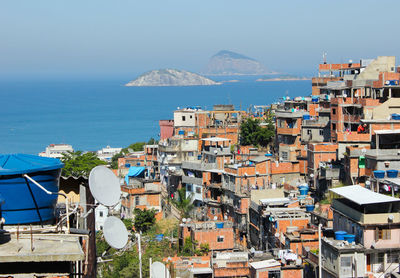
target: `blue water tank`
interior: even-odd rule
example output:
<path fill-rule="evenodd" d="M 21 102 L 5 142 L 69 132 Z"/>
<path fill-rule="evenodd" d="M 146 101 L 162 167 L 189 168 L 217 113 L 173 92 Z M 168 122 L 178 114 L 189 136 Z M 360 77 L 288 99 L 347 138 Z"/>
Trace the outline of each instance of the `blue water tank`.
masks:
<path fill-rule="evenodd" d="M 58 192 L 59 188 L 59 179 L 63 165 L 58 159 L 22 154 L 10 154 L 6 155 L 0 155 L 0 194 L 3 198 L 4 202 L 1 207 L 1 211 L 2 215 L 5 219 L 6 225 L 13 225 L 43 222 L 51 220 L 55 217 L 55 208 L 57 201 L 58 195 L 49 195 L 32 182 L 21 176 L 26 174 L 41 185 L 47 190 L 51 192 Z"/>
<path fill-rule="evenodd" d="M 306 205 L 305 207 L 307 212 L 310 212 L 314 211 L 315 207 L 315 205 Z"/>
<path fill-rule="evenodd" d="M 303 115 L 303 120 L 310 120 L 311 118 L 309 114 L 305 114 L 307 115 Z"/>
<path fill-rule="evenodd" d="M 224 228 L 224 223 L 222 222 L 218 222 L 220 223 L 216 223 L 216 228 L 220 229 Z"/>
<path fill-rule="evenodd" d="M 343 236 L 344 240 L 345 240 L 350 243 L 354 242 L 355 240 L 355 235 L 351 234 L 346 234 Z"/>
<path fill-rule="evenodd" d="M 312 100 L 312 102 L 318 102 L 319 100 L 319 98 L 317 97 L 313 97 Z"/>
<path fill-rule="evenodd" d="M 179 130 L 178 133 L 180 135 L 184 135 L 185 133 L 185 131 L 183 130 Z"/>
<path fill-rule="evenodd" d="M 344 240 L 344 236 L 347 235 L 347 232 L 343 231 L 336 231 L 335 234 L 335 239 L 338 240 Z"/>
<path fill-rule="evenodd" d="M 387 170 L 386 173 L 387 173 L 387 177 L 390 178 L 397 178 L 398 176 L 398 172 L 400 171 L 396 170 Z"/>
<path fill-rule="evenodd" d="M 381 179 L 385 177 L 385 171 L 379 170 L 375 170 L 377 171 L 373 171 L 374 177 L 377 178 Z"/>
<path fill-rule="evenodd" d="M 391 118 L 394 120 L 400 120 L 400 114 L 391 114 Z"/>

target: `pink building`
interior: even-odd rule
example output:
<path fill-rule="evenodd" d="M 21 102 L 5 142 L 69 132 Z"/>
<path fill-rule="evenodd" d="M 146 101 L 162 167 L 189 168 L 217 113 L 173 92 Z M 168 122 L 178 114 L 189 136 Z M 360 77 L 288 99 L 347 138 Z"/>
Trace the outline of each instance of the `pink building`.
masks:
<path fill-rule="evenodd" d="M 160 132 L 160 138 L 161 140 L 169 138 L 173 136 L 174 128 L 174 120 L 159 120 Z"/>

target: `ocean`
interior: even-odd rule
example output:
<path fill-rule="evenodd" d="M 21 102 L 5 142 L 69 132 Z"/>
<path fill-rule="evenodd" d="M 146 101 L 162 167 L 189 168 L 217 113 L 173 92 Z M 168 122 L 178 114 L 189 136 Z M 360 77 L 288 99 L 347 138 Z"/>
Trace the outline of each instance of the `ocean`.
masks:
<path fill-rule="evenodd" d="M 97 150 L 107 146 L 116 147 L 125 147 L 134 142 L 141 141 L 146 141 L 151 138 L 159 139 L 158 119 L 173 119 L 173 111 L 180 107 L 199 105 L 206 109 L 212 109 L 214 104 L 233 104 L 238 109 L 246 110 L 252 105 L 267 105 L 278 101 L 283 97 L 307 96 L 311 94 L 311 81 L 289 81 L 255 82 L 254 79 L 242 78 L 240 82 L 228 82 L 218 86 L 164 87 L 125 87 L 126 80 L 70 81 L 0 81 L 0 95 L 2 106 L 0 110 L 0 153 L 21 153 L 36 154 L 44 150 L 47 145 L 54 143 L 64 143 L 71 144 L 75 150 Z"/>

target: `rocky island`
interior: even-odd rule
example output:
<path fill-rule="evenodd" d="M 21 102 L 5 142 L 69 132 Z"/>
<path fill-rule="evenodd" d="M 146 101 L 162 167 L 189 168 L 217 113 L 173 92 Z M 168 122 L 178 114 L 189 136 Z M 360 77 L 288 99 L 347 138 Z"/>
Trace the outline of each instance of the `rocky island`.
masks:
<path fill-rule="evenodd" d="M 213 85 L 217 85 L 221 84 L 210 79 L 197 74 L 182 70 L 172 69 L 162 69 L 158 70 L 154 70 L 143 74 L 136 79 L 124 85 L 127 86 L 196 86 Z"/>
<path fill-rule="evenodd" d="M 271 71 L 266 68 L 266 67 L 256 60 L 240 54 L 230 51 L 226 50 L 222 50 L 210 58 L 209 62 L 203 72 L 206 75 L 226 75 L 224 76 L 233 75 L 259 75 L 271 74 L 275 73 Z"/>

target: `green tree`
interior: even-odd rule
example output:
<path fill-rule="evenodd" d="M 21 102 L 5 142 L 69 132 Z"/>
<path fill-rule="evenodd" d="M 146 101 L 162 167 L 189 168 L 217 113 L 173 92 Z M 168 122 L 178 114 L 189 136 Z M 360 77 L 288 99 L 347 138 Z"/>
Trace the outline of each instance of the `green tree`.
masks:
<path fill-rule="evenodd" d="M 183 218 L 187 218 L 190 217 L 190 212 L 193 210 L 194 206 L 192 202 L 192 196 L 186 197 L 186 192 L 185 188 L 182 188 L 177 190 L 178 196 L 177 195 L 178 198 L 172 200 L 173 205 L 179 210 L 180 214 L 180 222 Z"/>
<path fill-rule="evenodd" d="M 240 129 L 240 141 L 241 145 L 250 145 L 266 147 L 273 139 L 275 135 L 275 127 L 273 121 L 271 117 L 268 117 L 262 128 L 260 119 L 255 119 L 249 118 L 241 124 Z"/>
<path fill-rule="evenodd" d="M 146 144 L 145 142 L 137 142 L 132 144 L 131 144 L 127 147 L 122 149 L 121 151 L 124 155 L 125 154 L 129 153 L 130 148 L 131 150 L 136 152 L 137 151 L 143 151 Z"/>
<path fill-rule="evenodd" d="M 63 154 L 61 160 L 64 164 L 64 168 L 62 170 L 62 176 L 83 176 L 88 177 L 91 170 L 95 167 L 99 165 L 106 165 L 107 163 L 101 160 L 97 157 L 95 153 L 90 152 L 84 153 L 81 151 L 77 151 L 73 152 L 69 151 L 69 152 Z"/>
<path fill-rule="evenodd" d="M 136 231 L 147 232 L 155 223 L 155 217 L 156 211 L 153 209 L 149 210 L 143 209 L 145 210 L 135 209 L 134 212 L 135 217 L 134 220 L 134 226 Z"/>
<path fill-rule="evenodd" d="M 116 154 L 112 157 L 110 165 L 112 169 L 118 169 L 118 159 L 124 157 L 124 154 L 121 152 L 120 152 Z"/>

